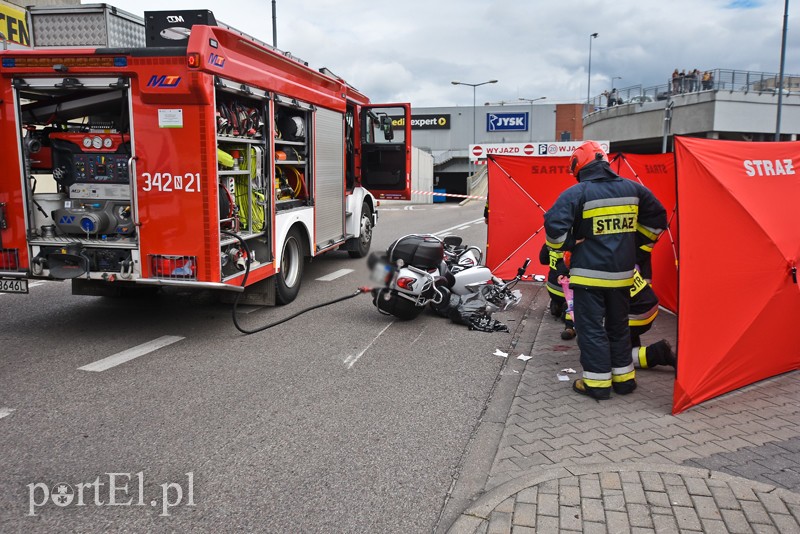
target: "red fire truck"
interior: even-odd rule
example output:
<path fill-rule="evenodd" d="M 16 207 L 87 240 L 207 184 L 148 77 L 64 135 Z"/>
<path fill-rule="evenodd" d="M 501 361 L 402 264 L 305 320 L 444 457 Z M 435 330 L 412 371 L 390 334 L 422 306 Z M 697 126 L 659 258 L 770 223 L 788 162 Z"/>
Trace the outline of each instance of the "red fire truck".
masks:
<path fill-rule="evenodd" d="M 144 38 L 128 46 L 67 46 L 49 43 L 48 29 L 89 25 L 98 5 L 104 17 L 133 17 L 102 4 L 55 9 L 31 8 L 32 49 L 0 51 L 0 255 L 0 291 L 27 293 L 29 279 L 71 280 L 73 294 L 108 295 L 130 287 L 172 285 L 246 292 L 246 301 L 266 304 L 291 302 L 299 291 L 305 259 L 330 251 L 345 250 L 353 257 L 364 257 L 370 246 L 378 199 L 410 199 L 410 106 L 406 104 L 369 104 L 369 99 L 327 69 L 313 70 L 303 61 L 218 22 L 210 11 L 145 12 Z M 390 117 L 406 116 L 404 129 L 393 129 Z M 54 24 L 52 17 L 69 18 L 69 23 Z"/>

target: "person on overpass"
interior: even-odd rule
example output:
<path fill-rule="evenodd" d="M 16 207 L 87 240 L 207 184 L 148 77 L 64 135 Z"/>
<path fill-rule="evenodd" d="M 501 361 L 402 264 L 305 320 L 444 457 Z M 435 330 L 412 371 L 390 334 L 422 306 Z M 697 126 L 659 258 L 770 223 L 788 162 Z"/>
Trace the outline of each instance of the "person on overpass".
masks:
<path fill-rule="evenodd" d="M 573 382 L 574 391 L 598 400 L 609 399 L 612 388 L 618 394 L 629 394 L 636 389 L 635 372 L 631 354 L 631 344 L 628 318 L 630 307 L 630 288 L 633 284 L 636 256 L 636 232 L 656 237 L 667 227 L 666 210 L 651 191 L 639 183 L 622 178 L 611 170 L 607 154 L 596 141 L 586 141 L 575 150 L 569 160 L 568 171 L 579 180 L 577 184 L 562 192 L 552 207 L 545 215 L 546 244 L 555 251 L 571 251 L 570 287 L 574 292 L 574 310 L 581 364 L 583 368 L 582 378 Z"/>

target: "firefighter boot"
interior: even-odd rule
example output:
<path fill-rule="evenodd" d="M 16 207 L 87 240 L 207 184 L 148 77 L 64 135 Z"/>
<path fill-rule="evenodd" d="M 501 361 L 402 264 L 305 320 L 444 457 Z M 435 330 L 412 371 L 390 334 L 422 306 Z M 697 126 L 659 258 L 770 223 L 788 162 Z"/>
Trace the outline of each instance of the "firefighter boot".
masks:
<path fill-rule="evenodd" d="M 646 358 L 648 367 L 651 368 L 660 365 L 665 365 L 673 367 L 677 367 L 677 361 L 675 356 L 668 341 L 662 339 L 646 348 Z"/>
<path fill-rule="evenodd" d="M 610 388 L 595 388 L 586 385 L 583 379 L 578 379 L 573 382 L 572 387 L 573 390 L 578 393 L 592 398 L 598 401 L 603 400 L 608 400 L 610 397 Z"/>
<path fill-rule="evenodd" d="M 550 301 L 549 310 L 551 315 L 559 320 L 562 316 L 562 304 L 552 300 Z"/>
<path fill-rule="evenodd" d="M 612 378 L 612 387 L 615 393 L 621 395 L 626 395 L 631 393 L 637 388 L 637 384 L 635 378 L 630 378 L 626 380 L 622 381 L 617 381 Z"/>

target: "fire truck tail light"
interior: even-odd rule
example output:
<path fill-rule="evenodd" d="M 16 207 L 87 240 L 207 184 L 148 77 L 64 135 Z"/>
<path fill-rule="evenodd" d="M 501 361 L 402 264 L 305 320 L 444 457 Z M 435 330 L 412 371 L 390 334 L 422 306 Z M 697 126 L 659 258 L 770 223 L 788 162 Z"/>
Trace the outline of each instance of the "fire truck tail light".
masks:
<path fill-rule="evenodd" d="M 193 52 L 188 54 L 187 60 L 188 62 L 188 66 L 192 68 L 199 68 L 201 64 L 201 58 L 199 53 Z"/>
<path fill-rule="evenodd" d="M 164 279 L 189 279 L 196 280 L 197 263 L 196 256 L 151 255 L 151 266 L 152 276 Z"/>
<path fill-rule="evenodd" d="M 0 249 L 0 271 L 13 271 L 18 270 L 19 266 L 18 255 L 18 249 Z"/>

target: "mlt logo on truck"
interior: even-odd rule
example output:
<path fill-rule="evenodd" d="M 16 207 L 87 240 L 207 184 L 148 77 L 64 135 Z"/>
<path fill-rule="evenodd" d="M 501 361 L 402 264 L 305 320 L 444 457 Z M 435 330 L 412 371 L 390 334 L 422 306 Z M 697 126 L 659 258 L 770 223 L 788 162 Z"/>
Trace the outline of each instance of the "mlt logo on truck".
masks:
<path fill-rule="evenodd" d="M 209 58 L 208 63 L 215 66 L 220 68 L 224 68 L 225 60 L 225 58 L 216 54 L 212 53 L 209 56 Z"/>
<path fill-rule="evenodd" d="M 153 75 L 147 83 L 147 87 L 155 87 L 172 88 L 177 87 L 181 80 L 180 76 L 157 75 Z"/>

